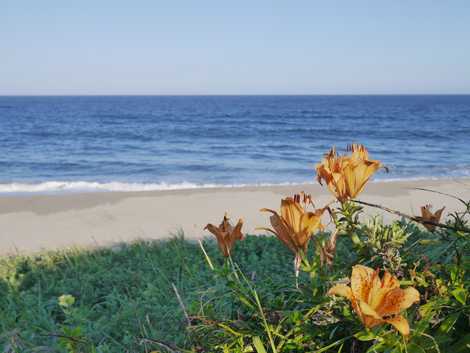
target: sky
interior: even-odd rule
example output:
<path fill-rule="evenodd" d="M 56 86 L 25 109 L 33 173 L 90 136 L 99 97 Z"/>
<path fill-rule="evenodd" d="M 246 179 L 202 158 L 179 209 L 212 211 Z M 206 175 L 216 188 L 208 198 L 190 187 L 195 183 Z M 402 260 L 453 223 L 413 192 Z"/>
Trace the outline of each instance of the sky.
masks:
<path fill-rule="evenodd" d="M 239 0 L 233 1 L 181 0 L 82 0 L 78 1 L 26 0 L 0 0 L 0 95 L 149 94 L 441 94 L 470 94 L 470 4 L 469 0 L 425 1 L 367 1 Z"/>

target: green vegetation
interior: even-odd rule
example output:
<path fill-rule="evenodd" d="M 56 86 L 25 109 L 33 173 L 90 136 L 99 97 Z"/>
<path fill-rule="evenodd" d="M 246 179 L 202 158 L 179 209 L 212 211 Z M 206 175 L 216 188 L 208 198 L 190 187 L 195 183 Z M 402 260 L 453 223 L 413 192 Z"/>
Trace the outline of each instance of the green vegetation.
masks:
<path fill-rule="evenodd" d="M 142 242 L 111 248 L 92 250 L 73 250 L 47 253 L 29 257 L 21 256 L 0 259 L 0 352 L 29 352 L 38 351 L 39 347 L 47 347 L 49 352 L 66 352 L 69 344 L 75 342 L 66 337 L 75 337 L 82 347 L 76 352 L 94 351 L 99 352 L 149 352 L 159 347 L 144 338 L 159 340 L 187 348 L 191 345 L 186 328 L 187 323 L 172 286 L 174 284 L 189 313 L 197 313 L 202 303 L 207 310 L 220 313 L 229 312 L 233 309 L 228 297 L 224 300 L 221 286 L 205 261 L 199 244 L 187 241 L 180 236 L 167 241 Z M 287 286 L 294 282 L 291 266 L 286 266 L 290 253 L 273 237 L 250 237 L 238 244 L 235 259 L 245 269 L 256 274 L 256 278 L 266 289 L 281 284 Z M 204 243 L 205 248 L 215 263 L 222 263 L 216 244 L 211 240 Z M 59 296 L 72 295 L 76 302 L 68 306 L 59 304 Z"/>
<path fill-rule="evenodd" d="M 470 244 L 467 234 L 448 230 L 439 230 L 432 233 L 417 225 L 401 221 L 385 226 L 377 218 L 368 223 L 355 225 L 355 237 L 339 236 L 333 267 L 321 267 L 317 249 L 330 238 L 328 232 L 315 235 L 315 247 L 311 247 L 303 262 L 297 290 L 293 267 L 293 256 L 276 237 L 248 236 L 234 246 L 232 258 L 224 259 L 212 238 L 202 243 L 214 270 L 210 266 L 198 243 L 187 241 L 181 236 L 165 241 L 143 242 L 93 250 L 71 250 L 30 256 L 19 256 L 0 259 L 0 351 L 11 352 L 219 352 L 296 352 L 326 351 L 362 352 L 375 343 L 377 352 L 392 351 L 380 349 L 380 345 L 403 344 L 404 339 L 388 325 L 370 330 L 364 328 L 346 301 L 325 294 L 334 281 L 349 276 L 352 264 L 361 263 L 376 268 L 383 267 L 400 276 L 403 284 L 415 286 L 422 295 L 422 305 L 408 311 L 407 317 L 413 332 L 407 346 L 407 352 L 466 352 L 470 341 L 468 292 L 470 284 L 468 276 Z M 344 210 L 345 219 L 353 219 L 360 208 Z"/>

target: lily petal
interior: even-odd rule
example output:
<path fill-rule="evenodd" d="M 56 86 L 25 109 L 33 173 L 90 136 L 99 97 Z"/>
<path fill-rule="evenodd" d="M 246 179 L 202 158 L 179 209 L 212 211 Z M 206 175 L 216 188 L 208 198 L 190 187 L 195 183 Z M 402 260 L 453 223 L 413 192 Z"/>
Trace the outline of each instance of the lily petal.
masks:
<path fill-rule="evenodd" d="M 244 236 L 242 232 L 241 233 L 241 229 L 243 225 L 243 220 L 241 219 L 239 219 L 238 222 L 234 228 L 232 232 L 232 238 L 236 240 L 243 240 Z"/>
<path fill-rule="evenodd" d="M 351 287 L 353 295 L 356 299 L 366 302 L 368 301 L 368 296 L 371 286 L 371 280 L 373 275 L 375 271 L 367 266 L 359 265 L 355 265 L 352 270 L 351 281 Z"/>
<path fill-rule="evenodd" d="M 410 332 L 409 323 L 403 316 L 399 315 L 392 318 L 384 320 L 386 322 L 394 326 L 402 335 L 407 336 L 408 336 Z"/>
<path fill-rule="evenodd" d="M 369 316 L 377 320 L 382 320 L 382 317 L 370 306 L 365 302 L 363 301 L 359 301 L 358 303 L 361 311 L 364 316 Z"/>
<path fill-rule="evenodd" d="M 439 221 L 445 208 L 445 206 L 435 212 L 434 216 L 436 220 L 436 222 L 440 222 Z"/>
<path fill-rule="evenodd" d="M 420 294 L 416 289 L 412 287 L 409 287 L 403 290 L 404 294 L 404 296 L 400 304 L 400 310 L 404 310 L 408 308 L 415 303 L 416 303 L 420 301 Z"/>
<path fill-rule="evenodd" d="M 379 313 L 383 316 L 388 316 L 397 314 L 401 311 L 401 305 L 405 297 L 405 293 L 403 289 L 399 288 L 396 288 L 389 290 L 383 298 L 382 302 L 379 305 L 377 309 Z"/>
<path fill-rule="evenodd" d="M 292 239 L 291 234 L 291 232 L 281 217 L 276 213 L 270 217 L 270 221 L 272 226 L 274 229 L 274 233 L 289 249 L 295 253 L 296 253 L 296 246 Z"/>
<path fill-rule="evenodd" d="M 352 299 L 352 292 L 350 287 L 344 284 L 337 284 L 331 288 L 330 289 L 328 292 L 328 295 L 338 295 L 346 298 L 350 300 Z"/>
<path fill-rule="evenodd" d="M 371 287 L 367 298 L 368 298 L 367 302 L 374 308 L 376 309 L 380 306 L 383 301 L 383 299 L 387 293 L 391 289 L 385 285 L 385 281 L 380 278 L 378 269 L 376 270 L 372 276 L 371 281 Z M 386 279 L 387 271 L 383 279 Z"/>
<path fill-rule="evenodd" d="M 400 284 L 397 278 L 392 275 L 387 271 L 386 271 L 382 279 L 382 287 L 385 287 L 390 289 L 399 288 L 400 286 Z"/>
<path fill-rule="evenodd" d="M 288 198 L 281 200 L 281 216 L 284 220 L 292 229 L 295 233 L 299 233 L 301 230 L 301 218 L 304 213 L 304 211 L 299 203 L 295 202 L 292 198 L 288 197 Z"/>
<path fill-rule="evenodd" d="M 212 224 L 207 224 L 205 228 L 203 229 L 207 229 L 210 232 L 216 237 L 218 242 L 224 242 L 224 235 L 222 231 L 217 227 Z"/>
<path fill-rule="evenodd" d="M 217 227 L 211 224 L 207 224 L 205 228 L 203 229 L 207 229 L 210 232 L 216 237 L 219 248 L 225 257 L 228 257 L 230 252 L 229 245 L 227 244 L 226 233 L 222 231 Z"/>

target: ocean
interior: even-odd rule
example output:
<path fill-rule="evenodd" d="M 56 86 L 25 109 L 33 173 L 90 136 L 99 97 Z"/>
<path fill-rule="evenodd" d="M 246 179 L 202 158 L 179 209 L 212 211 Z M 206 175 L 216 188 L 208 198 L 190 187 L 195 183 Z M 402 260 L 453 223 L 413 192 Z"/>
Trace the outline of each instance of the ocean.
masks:
<path fill-rule="evenodd" d="M 102 190 L 109 191 L 159 190 L 224 186 L 282 184 L 314 182 L 314 166 L 331 146 L 336 146 L 341 152 L 352 142 L 366 144 L 372 158 L 381 160 L 389 169 L 389 173 L 382 171 L 375 176 L 375 180 L 470 177 L 470 95 L 450 95 L 398 96 L 48 96 L 0 97 L 0 193 L 46 193 Z"/>

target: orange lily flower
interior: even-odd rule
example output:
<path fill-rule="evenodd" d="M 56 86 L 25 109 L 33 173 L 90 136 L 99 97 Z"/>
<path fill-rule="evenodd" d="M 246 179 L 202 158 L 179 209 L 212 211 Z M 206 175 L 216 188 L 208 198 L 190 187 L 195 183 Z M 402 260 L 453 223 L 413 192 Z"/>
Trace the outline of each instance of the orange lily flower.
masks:
<path fill-rule="evenodd" d="M 339 156 L 333 147 L 316 167 L 317 177 L 318 182 L 322 185 L 323 180 L 330 190 L 341 203 L 349 199 L 354 198 L 362 191 L 370 178 L 377 170 L 383 166 L 378 160 L 369 160 L 368 151 L 363 145 L 353 144 L 347 148 L 351 151 L 351 156 Z"/>
<path fill-rule="evenodd" d="M 408 322 L 400 313 L 412 305 L 420 300 L 419 292 L 414 287 L 409 287 L 401 290 L 398 279 L 386 271 L 381 279 L 378 271 L 362 265 L 357 265 L 352 268 L 351 283 L 350 287 L 344 284 L 338 284 L 332 287 L 327 294 L 332 295 L 337 295 L 345 297 L 351 301 L 352 307 L 363 323 L 368 329 L 384 323 L 388 323 L 392 325 L 403 335 L 408 335 L 410 331 Z"/>
<path fill-rule="evenodd" d="M 421 215 L 423 216 L 419 217 L 419 218 L 425 221 L 430 221 L 435 223 L 439 223 L 443 212 L 445 208 L 446 207 L 443 207 L 435 212 L 433 214 L 432 209 L 432 205 L 428 204 L 429 205 L 422 206 L 421 209 Z M 423 223 L 423 225 L 426 229 L 430 231 L 434 231 L 435 227 L 434 225 L 430 224 Z"/>
<path fill-rule="evenodd" d="M 323 229 L 321 222 L 321 217 L 326 208 L 320 209 L 310 212 L 300 205 L 300 195 L 295 195 L 293 199 L 291 196 L 281 200 L 281 206 L 280 215 L 275 210 L 264 208 L 260 210 L 263 212 L 271 212 L 270 221 L 273 228 L 260 228 L 268 231 L 274 234 L 298 257 L 300 251 L 306 252 L 309 240 L 311 236 L 316 230 Z M 311 202 L 311 197 L 304 197 L 305 207 L 307 206 L 307 202 Z"/>
<path fill-rule="evenodd" d="M 234 245 L 237 240 L 243 240 L 244 237 L 241 230 L 243 224 L 243 220 L 239 218 L 239 220 L 235 227 L 232 226 L 226 213 L 221 224 L 217 227 L 211 224 L 207 224 L 205 228 L 211 232 L 216 237 L 218 244 L 219 248 L 224 256 L 226 257 L 230 256 L 231 251 Z"/>

